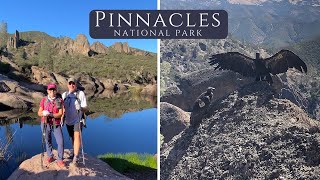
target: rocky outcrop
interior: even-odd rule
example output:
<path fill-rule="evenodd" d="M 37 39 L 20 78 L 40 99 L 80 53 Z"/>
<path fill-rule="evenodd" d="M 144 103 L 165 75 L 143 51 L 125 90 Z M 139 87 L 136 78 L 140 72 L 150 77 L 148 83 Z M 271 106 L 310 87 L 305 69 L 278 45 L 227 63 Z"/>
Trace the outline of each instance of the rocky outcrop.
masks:
<path fill-rule="evenodd" d="M 77 167 L 70 165 L 71 161 L 72 160 L 66 159 L 70 154 L 70 150 L 65 150 L 65 160 L 66 167 L 60 167 L 54 162 L 49 164 L 45 164 L 45 168 L 43 170 L 41 167 L 41 154 L 36 155 L 29 159 L 21 163 L 18 169 L 13 172 L 13 174 L 7 179 L 10 180 L 22 179 L 39 180 L 46 179 L 46 180 L 69 179 L 80 179 L 78 180 L 85 179 L 108 179 L 125 180 L 130 179 L 125 176 L 112 169 L 108 164 L 98 159 L 85 154 L 85 166 L 81 163 L 79 167 Z M 54 155 L 57 155 L 57 151 L 54 151 Z"/>
<path fill-rule="evenodd" d="M 125 53 L 127 54 L 131 52 L 131 48 L 129 46 L 127 42 L 123 43 L 119 42 L 114 43 L 111 47 L 117 52 L 120 53 Z"/>
<path fill-rule="evenodd" d="M 8 41 L 7 42 L 7 47 L 9 48 L 13 48 L 17 49 L 19 47 L 20 37 L 19 33 L 16 29 L 16 31 L 13 37 L 9 37 Z"/>
<path fill-rule="evenodd" d="M 143 88 L 141 92 L 141 94 L 145 94 L 155 96 L 157 96 L 157 84 L 149 84 Z"/>
<path fill-rule="evenodd" d="M 56 43 L 53 48 L 57 48 L 59 50 L 59 54 L 63 55 L 66 54 L 74 55 L 77 54 L 81 54 L 87 56 L 89 56 L 90 46 L 86 36 L 82 34 L 78 34 L 75 40 L 70 39 L 72 38 L 65 37 L 56 42 Z"/>
<path fill-rule="evenodd" d="M 2 93 L 1 91 L 0 96 L 0 105 L 2 110 L 17 109 L 27 109 L 31 108 L 32 105 L 37 102 L 37 100 L 44 96 L 43 95 L 43 94 L 39 92 L 36 92 L 30 89 L 23 86 L 16 81 L 12 80 L 7 77 L 3 75 L 0 75 L 0 81 Z"/>
<path fill-rule="evenodd" d="M 39 66 L 33 66 L 32 65 L 31 70 L 33 77 L 33 82 L 44 85 L 45 86 L 51 82 L 57 83 L 57 82 L 53 75 L 44 69 L 42 68 L 37 67 Z"/>
<path fill-rule="evenodd" d="M 84 55 L 88 55 L 88 54 L 90 50 L 90 46 L 88 40 L 86 36 L 82 34 L 78 34 L 76 38 L 74 44 L 75 42 L 74 46 L 74 50 L 79 53 Z"/>
<path fill-rule="evenodd" d="M 109 51 L 107 47 L 103 44 L 99 42 L 94 42 L 90 47 L 90 49 L 97 53 L 102 54 L 108 54 L 108 50 Z"/>
<path fill-rule="evenodd" d="M 134 48 L 130 47 L 128 43 L 127 42 L 121 43 L 122 42 L 117 42 L 115 43 L 111 46 L 108 48 L 113 48 L 116 52 L 120 53 L 124 53 L 136 56 L 155 56 L 157 55 L 149 52 Z"/>
<path fill-rule="evenodd" d="M 273 90 L 266 82 L 254 82 L 235 91 L 223 98 L 211 102 L 209 106 L 204 110 L 191 113 L 191 126 L 172 139 L 161 151 L 161 179 L 238 179 L 320 179 L 320 156 L 318 152 L 320 149 L 320 139 L 319 122 L 309 118 L 308 114 L 299 107 L 288 100 L 275 98 Z"/>
<path fill-rule="evenodd" d="M 161 119 L 160 124 L 160 129 L 161 133 L 164 137 L 164 143 L 166 143 L 170 141 L 173 137 L 181 132 L 187 128 L 190 124 L 190 114 L 187 112 L 185 112 L 179 108 L 175 106 L 165 102 L 161 102 L 160 105 L 160 115 Z"/>

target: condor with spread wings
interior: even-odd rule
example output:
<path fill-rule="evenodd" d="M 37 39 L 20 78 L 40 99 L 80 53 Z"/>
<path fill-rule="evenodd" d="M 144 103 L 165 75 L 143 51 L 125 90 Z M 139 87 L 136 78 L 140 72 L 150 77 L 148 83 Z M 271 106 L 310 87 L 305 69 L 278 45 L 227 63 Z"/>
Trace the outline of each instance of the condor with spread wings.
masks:
<path fill-rule="evenodd" d="M 237 52 L 231 52 L 214 55 L 210 58 L 210 65 L 217 65 L 214 69 L 231 70 L 239 73 L 244 76 L 255 77 L 257 81 L 266 79 L 271 85 L 272 79 L 270 74 L 276 75 L 277 74 L 286 72 L 290 68 L 294 68 L 302 72 L 307 73 L 307 67 L 305 63 L 296 55 L 292 52 L 288 50 L 282 50 L 277 53 L 271 57 L 264 59 L 260 58 L 260 54 L 256 52 L 256 59 L 253 59 L 242 54 Z"/>

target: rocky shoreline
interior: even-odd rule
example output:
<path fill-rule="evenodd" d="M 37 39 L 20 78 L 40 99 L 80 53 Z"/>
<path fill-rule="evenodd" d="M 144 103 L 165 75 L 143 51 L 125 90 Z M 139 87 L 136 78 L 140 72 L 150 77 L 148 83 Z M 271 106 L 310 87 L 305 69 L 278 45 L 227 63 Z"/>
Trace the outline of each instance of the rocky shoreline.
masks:
<path fill-rule="evenodd" d="M 59 88 L 58 89 L 61 93 L 67 90 L 66 87 L 68 77 L 64 77 L 60 75 L 53 73 L 49 74 L 43 70 L 41 72 L 38 67 L 34 67 L 34 82 L 29 83 L 27 82 L 19 82 L 11 79 L 4 75 L 0 75 L 0 107 L 2 111 L 6 110 L 15 109 L 31 109 L 45 94 L 46 90 L 46 86 L 49 82 L 53 82 L 57 84 Z M 103 94 L 108 95 L 107 91 L 114 91 L 114 86 L 116 85 L 119 91 L 129 91 L 134 88 L 139 89 L 137 93 L 153 96 L 157 96 L 157 83 L 144 85 L 134 84 L 122 83 L 115 80 L 94 78 L 88 75 L 78 75 L 74 76 L 79 80 L 80 89 L 84 90 L 88 98 L 89 97 L 96 97 L 103 98 Z"/>

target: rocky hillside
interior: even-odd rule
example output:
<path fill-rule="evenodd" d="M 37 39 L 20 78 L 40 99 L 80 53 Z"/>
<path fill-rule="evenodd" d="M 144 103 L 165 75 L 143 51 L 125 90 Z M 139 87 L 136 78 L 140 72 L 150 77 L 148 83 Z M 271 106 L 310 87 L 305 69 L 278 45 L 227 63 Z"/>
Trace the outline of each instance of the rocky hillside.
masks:
<path fill-rule="evenodd" d="M 223 9 L 228 12 L 229 20 L 229 32 L 230 34 L 243 42 L 248 42 L 254 44 L 258 44 L 266 46 L 270 48 L 278 48 L 287 46 L 315 36 L 319 35 L 320 25 L 320 19 L 318 18 L 320 15 L 319 0 L 250 0 L 205 0 L 201 1 L 193 0 L 161 0 L 161 9 Z"/>
<path fill-rule="evenodd" d="M 16 30 L 15 34 L 10 36 L 5 46 L 0 48 L 0 106 L 1 110 L 6 110 L 14 108 L 25 109 L 31 109 L 33 105 L 38 104 L 39 98 L 43 97 L 46 86 L 49 82 L 53 82 L 57 84 L 60 92 L 66 91 L 67 78 L 72 77 L 78 80 L 80 89 L 85 91 L 88 98 L 99 97 L 103 96 L 111 90 L 113 94 L 115 86 L 118 91 L 126 91 L 131 88 L 137 87 L 136 93 L 156 96 L 157 78 L 157 71 L 156 54 L 130 47 L 127 43 L 115 43 L 113 46 L 107 47 L 98 42 L 90 45 L 87 39 L 84 35 L 78 35 L 75 40 L 65 37 L 55 38 L 41 32 L 24 32 L 20 33 Z"/>
<path fill-rule="evenodd" d="M 69 76 L 79 72 L 83 72 L 98 77 L 102 77 L 129 83 L 144 83 L 148 84 L 152 81 L 156 80 L 156 54 L 130 47 L 128 43 L 122 43 L 118 42 L 109 47 L 104 46 L 101 42 L 96 42 L 90 45 L 87 38 L 81 34 L 78 35 L 75 40 L 68 37 L 62 37 L 58 38 L 52 37 L 44 33 L 35 31 L 29 32 L 16 32 L 13 36 L 11 34 L 6 46 L 0 48 L 0 56 L 2 56 L 2 61 L 8 64 L 24 77 L 24 79 L 32 79 L 31 66 L 37 66 L 46 69 L 47 71 L 57 73 L 61 75 Z M 16 73 L 12 76 L 12 72 L 0 72 L 13 78 Z"/>
<path fill-rule="evenodd" d="M 288 100 L 279 99 L 275 98 L 274 93 L 270 86 L 264 82 L 259 82 L 250 84 L 233 92 L 224 98 L 212 101 L 201 108 L 192 112 L 191 117 L 191 125 L 162 147 L 161 152 L 161 179 L 217 179 L 221 178 L 228 179 L 320 179 L 320 157 L 318 152 L 320 149 L 320 139 L 319 122 L 312 119 L 300 108 Z"/>

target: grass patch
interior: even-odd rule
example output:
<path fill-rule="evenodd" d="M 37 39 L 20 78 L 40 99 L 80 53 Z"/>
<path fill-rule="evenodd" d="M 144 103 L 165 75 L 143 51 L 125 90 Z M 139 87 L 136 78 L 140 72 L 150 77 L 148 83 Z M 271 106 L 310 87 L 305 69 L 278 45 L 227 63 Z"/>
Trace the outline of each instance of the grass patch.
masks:
<path fill-rule="evenodd" d="M 107 163 L 114 169 L 119 172 L 122 173 L 130 172 L 135 171 L 144 171 L 157 168 L 157 161 L 154 155 L 148 154 L 126 153 L 128 154 L 109 154 L 99 155 L 98 158 Z"/>

